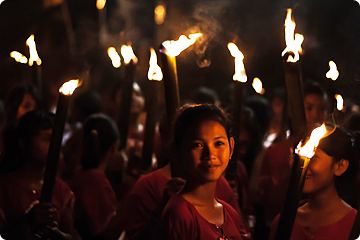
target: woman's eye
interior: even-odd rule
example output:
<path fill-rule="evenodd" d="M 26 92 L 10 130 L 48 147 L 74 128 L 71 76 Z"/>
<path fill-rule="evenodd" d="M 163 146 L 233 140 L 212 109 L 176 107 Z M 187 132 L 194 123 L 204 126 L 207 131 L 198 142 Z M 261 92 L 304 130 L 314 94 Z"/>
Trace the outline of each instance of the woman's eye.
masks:
<path fill-rule="evenodd" d="M 194 143 L 193 146 L 195 148 L 202 147 L 202 144 L 200 143 Z"/>
<path fill-rule="evenodd" d="M 218 141 L 214 144 L 217 146 L 220 146 L 224 145 L 224 142 L 220 141 Z"/>

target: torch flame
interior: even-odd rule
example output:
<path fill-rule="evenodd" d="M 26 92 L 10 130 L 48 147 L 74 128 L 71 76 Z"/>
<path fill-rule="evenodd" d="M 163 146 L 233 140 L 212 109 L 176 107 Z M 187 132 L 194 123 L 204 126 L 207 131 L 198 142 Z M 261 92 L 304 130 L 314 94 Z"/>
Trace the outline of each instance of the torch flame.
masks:
<path fill-rule="evenodd" d="M 337 108 L 340 112 L 341 111 L 343 110 L 343 98 L 340 94 L 336 94 L 335 97 L 337 101 Z"/>
<path fill-rule="evenodd" d="M 197 33 L 193 34 L 190 34 L 188 39 L 185 35 L 181 35 L 178 40 L 171 40 L 165 41 L 161 44 L 164 48 L 165 49 L 160 49 L 160 51 L 166 54 L 171 57 L 175 57 L 179 55 L 182 51 L 186 49 L 193 44 L 194 44 L 197 39 L 201 36 L 202 36 L 202 33 Z"/>
<path fill-rule="evenodd" d="M 325 135 L 327 132 L 325 124 L 320 125 L 322 126 L 316 128 L 312 131 L 309 139 L 304 146 L 300 146 L 302 145 L 302 142 L 300 142 L 295 150 L 296 153 L 300 156 L 305 157 L 309 159 L 311 159 L 315 153 L 317 147 L 320 141 Z"/>
<path fill-rule="evenodd" d="M 233 80 L 238 81 L 245 83 L 247 80 L 247 76 L 245 70 L 244 64 L 243 62 L 244 56 L 243 54 L 234 43 L 229 43 L 228 46 L 230 53 L 235 59 L 235 73 L 233 76 Z"/>
<path fill-rule="evenodd" d="M 102 9 L 105 7 L 106 1 L 107 0 L 97 0 L 96 5 L 97 9 L 101 10 Z"/>
<path fill-rule="evenodd" d="M 109 47 L 107 53 L 108 51 L 108 56 L 109 56 L 112 62 L 112 64 L 115 68 L 119 68 L 121 65 L 121 59 L 119 55 L 114 47 Z"/>
<path fill-rule="evenodd" d="M 36 44 L 34 39 L 34 35 L 33 34 L 27 39 L 26 43 L 28 47 L 29 46 L 30 55 L 29 62 L 29 66 L 32 66 L 34 61 L 36 61 L 37 65 L 40 66 L 42 62 L 39 56 L 38 55 L 36 48 Z"/>
<path fill-rule="evenodd" d="M 332 79 L 333 81 L 337 80 L 337 79 L 339 75 L 339 71 L 338 73 L 337 67 L 334 61 L 329 61 L 329 66 L 330 70 L 326 73 L 326 77 Z"/>
<path fill-rule="evenodd" d="M 166 14 L 166 10 L 165 6 L 160 4 L 161 5 L 158 5 L 155 9 L 154 14 L 155 12 L 155 23 L 158 25 L 164 24 L 163 23 L 165 19 Z"/>
<path fill-rule="evenodd" d="M 155 50 L 152 47 L 150 50 L 151 54 L 149 62 L 148 79 L 150 80 L 154 80 L 161 81 L 163 77 L 163 75 L 161 69 L 158 65 L 157 62 L 157 58 Z"/>
<path fill-rule="evenodd" d="M 132 59 L 135 64 L 139 61 L 135 55 L 131 46 L 130 45 L 126 46 L 128 45 L 122 45 L 121 50 L 121 54 L 124 59 L 125 64 L 129 64 Z"/>
<path fill-rule="evenodd" d="M 66 82 L 60 87 L 59 92 L 65 95 L 72 95 L 76 88 L 81 85 L 81 81 L 80 83 L 78 79 L 76 80 L 70 80 L 67 82 Z"/>
<path fill-rule="evenodd" d="M 253 79 L 253 81 L 252 85 L 255 91 L 260 94 L 264 94 L 265 93 L 265 89 L 262 87 L 262 83 L 260 79 L 256 77 L 256 78 Z"/>
<path fill-rule="evenodd" d="M 25 64 L 29 61 L 28 60 L 25 56 L 20 53 L 16 51 L 12 51 L 10 54 L 11 57 L 15 59 L 16 62 L 19 62 Z"/>
<path fill-rule="evenodd" d="M 299 34 L 295 34 L 295 36 L 294 36 L 296 24 L 295 23 L 292 19 L 291 15 L 292 13 L 292 9 L 288 8 L 290 9 L 287 9 L 287 16 L 285 22 L 285 36 L 286 48 L 283 50 L 282 55 L 283 56 L 288 52 L 292 52 L 294 55 L 294 57 L 290 55 L 289 56 L 287 60 L 287 62 L 297 62 L 300 58 L 300 53 L 302 53 L 302 50 L 301 45 L 304 39 L 303 35 Z"/>

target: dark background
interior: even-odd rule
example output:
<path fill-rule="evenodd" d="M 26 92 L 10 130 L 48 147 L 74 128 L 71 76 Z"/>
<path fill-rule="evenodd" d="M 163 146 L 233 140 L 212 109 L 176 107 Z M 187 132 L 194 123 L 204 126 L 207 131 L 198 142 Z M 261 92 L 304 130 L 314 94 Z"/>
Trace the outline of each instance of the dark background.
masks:
<path fill-rule="evenodd" d="M 157 27 L 153 21 L 154 15 L 153 10 L 157 3 L 152 0 L 108 0 L 106 10 L 108 38 L 104 45 L 99 44 L 98 12 L 95 6 L 96 0 L 66 0 L 76 43 L 75 51 L 71 50 L 66 29 L 69 25 L 64 19 L 64 11 L 59 4 L 50 5 L 51 1 L 31 0 L 5 0 L 0 6 L 0 98 L 4 99 L 8 91 L 16 84 L 24 82 L 31 82 L 31 70 L 29 66 L 14 61 L 10 56 L 11 51 L 16 50 L 29 57 L 28 48 L 25 43 L 30 34 L 34 34 L 38 52 L 43 62 L 42 66 L 44 91 L 44 97 L 49 102 L 55 102 L 57 90 L 62 83 L 73 78 L 81 78 L 86 86 L 102 91 L 112 87 L 118 80 L 118 71 L 113 68 L 106 52 L 108 46 L 114 46 L 119 50 L 122 44 L 131 42 L 135 52 L 139 59 L 137 80 L 146 93 L 147 87 L 146 71 L 148 67 L 149 47 L 157 48 L 162 41 L 169 39 L 177 39 L 179 35 L 199 31 L 205 34 L 205 38 L 177 57 L 180 93 L 182 99 L 186 99 L 197 86 L 204 85 L 214 89 L 221 95 L 225 86 L 231 83 L 234 70 L 234 62 L 227 48 L 227 43 L 234 41 L 245 56 L 244 62 L 248 78 L 249 90 L 253 78 L 258 77 L 262 80 L 266 91 L 265 96 L 270 96 L 274 87 L 284 86 L 284 78 L 281 53 L 285 47 L 284 32 L 284 23 L 287 8 L 293 8 L 293 17 L 297 25 L 296 32 L 304 35 L 303 52 L 301 59 L 303 81 L 310 79 L 320 82 L 331 92 L 341 93 L 347 101 L 359 102 L 360 98 L 357 93 L 360 88 L 360 6 L 356 1 L 350 0 L 251 0 L 203 0 L 163 1 L 167 6 L 167 17 L 163 25 Z M 336 82 L 326 78 L 329 60 L 333 60 L 337 64 L 340 75 Z M 199 67 L 205 60 L 212 63 L 207 67 Z"/>

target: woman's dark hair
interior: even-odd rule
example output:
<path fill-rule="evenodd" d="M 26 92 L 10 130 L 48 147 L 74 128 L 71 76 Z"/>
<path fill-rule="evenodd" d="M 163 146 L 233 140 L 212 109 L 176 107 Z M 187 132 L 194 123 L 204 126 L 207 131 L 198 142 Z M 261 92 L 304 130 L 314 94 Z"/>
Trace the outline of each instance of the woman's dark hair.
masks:
<path fill-rule="evenodd" d="M 7 116 L 6 115 L 7 124 L 16 122 L 15 121 L 18 110 L 19 107 L 23 100 L 24 95 L 26 94 L 30 94 L 36 102 L 37 107 L 38 109 L 41 104 L 41 100 L 37 90 L 34 86 L 30 85 L 21 85 L 12 89 L 9 93 L 6 99 L 5 105 L 5 109 Z"/>
<path fill-rule="evenodd" d="M 54 114 L 50 113 L 46 113 L 41 111 L 34 110 L 26 113 L 21 117 L 17 126 L 15 127 L 8 128 L 6 133 L 4 136 L 4 153 L 1 159 L 1 171 L 3 175 L 10 172 L 21 168 L 27 159 L 31 158 L 32 145 L 32 141 L 33 137 L 39 134 L 40 130 L 48 130 L 53 128 L 54 124 Z"/>
<path fill-rule="evenodd" d="M 336 177 L 335 185 L 340 197 L 346 201 L 350 198 L 349 194 L 353 194 L 353 192 L 351 193 L 347 190 L 351 190 L 351 187 L 356 181 L 358 169 L 358 158 L 356 142 L 355 137 L 343 128 L 338 126 L 331 134 L 324 138 L 320 140 L 318 147 L 328 155 L 332 157 L 335 162 L 337 162 L 344 159 L 349 161 L 349 165 L 346 171 L 340 176 Z"/>
<path fill-rule="evenodd" d="M 105 115 L 101 114 L 93 114 L 87 118 L 84 124 L 83 129 L 83 133 L 84 145 L 83 152 L 81 158 L 81 163 L 84 170 L 89 169 L 97 169 L 100 163 L 100 160 L 103 155 L 109 148 L 109 147 L 119 139 L 119 133 L 116 125 L 112 119 Z"/>
<path fill-rule="evenodd" d="M 190 127 L 202 121 L 214 121 L 220 123 L 224 127 L 229 140 L 231 136 L 231 124 L 227 115 L 225 111 L 215 105 L 211 104 L 202 104 L 194 105 L 186 104 L 179 109 L 174 119 L 173 130 L 172 132 L 173 136 L 173 145 L 177 151 L 181 149 L 183 140 Z"/>

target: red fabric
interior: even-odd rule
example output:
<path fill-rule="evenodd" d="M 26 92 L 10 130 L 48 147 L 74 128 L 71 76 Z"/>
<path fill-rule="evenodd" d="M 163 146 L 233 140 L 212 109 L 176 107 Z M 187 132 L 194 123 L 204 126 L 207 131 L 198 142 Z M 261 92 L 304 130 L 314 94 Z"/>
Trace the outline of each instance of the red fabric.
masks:
<path fill-rule="evenodd" d="M 239 218 L 235 210 L 228 204 L 220 200 L 217 200 L 223 205 L 224 211 L 224 223 L 220 226 L 210 223 L 199 214 L 195 207 L 180 195 L 175 195 L 168 203 L 165 208 L 162 215 L 162 222 L 164 226 L 163 230 L 168 237 L 168 239 L 175 240 L 181 240 L 179 239 L 188 240 L 190 239 L 195 240 L 201 240 L 218 239 L 222 237 L 226 237 L 230 239 L 234 239 L 241 240 L 240 230 L 239 226 L 240 222 Z"/>
<path fill-rule="evenodd" d="M 30 190 L 23 186 L 22 182 L 18 179 L 14 173 L 10 173 L 0 179 L 0 207 L 4 212 L 5 216 L 8 221 L 12 221 L 24 216 L 26 211 L 30 205 L 32 203 L 37 200 L 40 200 L 41 191 Z M 72 192 L 68 185 L 58 178 L 57 177 L 54 186 L 52 202 L 57 209 L 58 209 L 59 213 L 71 202 L 68 201 L 73 201 L 74 197 Z"/>
<path fill-rule="evenodd" d="M 88 221 L 93 232 L 96 233 L 103 231 L 107 226 L 111 218 L 116 215 L 117 205 L 115 194 L 105 174 L 97 169 L 91 169 L 87 170 L 79 170 L 75 172 L 70 182 L 70 186 L 74 192 L 76 198 L 75 211 L 75 219 L 84 218 Z"/>
<path fill-rule="evenodd" d="M 293 227 L 292 234 L 290 240 L 348 240 L 357 212 L 357 209 L 352 209 L 350 212 L 337 222 L 324 226 L 319 226 L 315 233 L 310 233 L 308 227 L 298 225 L 296 220 Z M 273 223 L 269 237 L 269 240 L 274 240 L 275 238 L 276 230 L 278 225 L 279 217 L 281 215 L 277 215 L 273 222 Z"/>
<path fill-rule="evenodd" d="M 151 217 L 152 214 L 160 203 L 163 195 L 163 190 L 168 179 L 158 170 L 144 176 L 137 181 L 129 197 L 128 204 L 128 212 L 129 220 L 126 228 L 128 239 L 132 239 L 135 234 L 141 229 L 146 226 Z M 222 175 L 217 182 L 215 197 L 224 201 L 231 205 L 236 211 L 238 213 L 241 220 L 239 226 L 243 235 L 249 232 L 247 226 L 235 197 L 233 191 L 224 177 Z"/>

